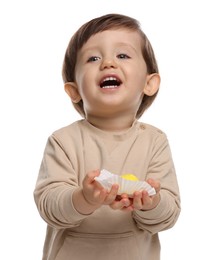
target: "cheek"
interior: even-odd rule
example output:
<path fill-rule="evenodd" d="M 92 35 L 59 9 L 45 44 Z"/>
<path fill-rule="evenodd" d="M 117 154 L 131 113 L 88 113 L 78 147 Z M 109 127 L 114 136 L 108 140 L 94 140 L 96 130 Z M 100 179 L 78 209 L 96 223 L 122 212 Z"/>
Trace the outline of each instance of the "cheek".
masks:
<path fill-rule="evenodd" d="M 136 93 L 143 93 L 143 92 L 145 85 L 146 81 L 145 78 L 141 78 L 136 76 L 134 77 L 132 77 L 131 80 L 133 88 L 132 91 Z"/>
<path fill-rule="evenodd" d="M 144 71 L 143 73 L 140 71 L 137 72 L 139 73 L 135 73 L 132 77 L 135 83 L 136 81 L 137 83 L 137 87 L 138 85 L 139 90 L 143 90 L 147 81 L 147 75 Z"/>
<path fill-rule="evenodd" d="M 85 90 L 87 90 L 87 85 L 86 87 L 87 81 L 87 79 L 86 79 L 84 74 L 79 72 L 80 71 L 77 71 L 76 76 L 76 85 L 77 83 L 79 94 L 81 95 L 82 99 L 85 94 Z"/>
<path fill-rule="evenodd" d="M 94 79 L 94 75 L 96 75 L 96 73 L 91 73 L 84 72 L 80 73 L 79 74 L 77 78 L 77 83 L 79 91 L 79 93 L 84 97 L 82 98 L 90 96 L 94 91 L 95 87 Z"/>
<path fill-rule="evenodd" d="M 79 82 L 78 89 L 80 95 L 85 105 L 86 104 L 89 102 L 90 102 L 91 92 L 90 86 L 86 83 L 88 82 L 86 81 L 82 80 L 84 81 Z"/>

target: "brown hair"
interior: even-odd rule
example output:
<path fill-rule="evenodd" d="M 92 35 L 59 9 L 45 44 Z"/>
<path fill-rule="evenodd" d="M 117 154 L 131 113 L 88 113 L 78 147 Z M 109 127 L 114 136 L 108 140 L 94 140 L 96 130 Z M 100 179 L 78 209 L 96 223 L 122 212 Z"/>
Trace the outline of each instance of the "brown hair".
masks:
<path fill-rule="evenodd" d="M 153 49 L 150 42 L 147 37 L 141 29 L 140 24 L 137 20 L 128 16 L 123 15 L 119 14 L 108 14 L 93 19 L 86 23 L 81 26 L 72 37 L 70 41 L 66 50 L 63 65 L 62 71 L 62 75 L 64 83 L 69 82 L 75 82 L 75 69 L 77 58 L 77 54 L 78 52 L 91 36 L 96 34 L 96 33 L 111 29 L 126 28 L 133 31 L 137 31 L 140 35 L 142 39 L 142 54 L 144 59 L 146 63 L 147 69 L 148 74 L 159 73 L 158 67 L 154 53 Z M 153 102 L 158 92 L 158 91 L 152 96 L 148 96 L 144 94 L 142 101 L 136 115 L 138 119 L 144 112 Z M 74 105 L 77 111 L 85 118 L 84 106 L 82 99 L 81 101 Z"/>

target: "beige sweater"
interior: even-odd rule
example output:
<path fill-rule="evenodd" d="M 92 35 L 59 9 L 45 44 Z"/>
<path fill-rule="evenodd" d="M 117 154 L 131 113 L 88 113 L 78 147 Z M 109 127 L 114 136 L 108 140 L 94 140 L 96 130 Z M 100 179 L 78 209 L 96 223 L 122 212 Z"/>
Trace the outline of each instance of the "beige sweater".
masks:
<path fill-rule="evenodd" d="M 179 190 L 169 145 L 165 134 L 155 127 L 135 121 L 132 127 L 124 132 L 114 133 L 103 131 L 94 127 L 85 120 L 80 120 L 53 133 L 48 139 L 34 192 L 35 201 L 40 214 L 47 224 L 47 231 L 43 255 L 43 260 L 142 260 L 160 260 L 160 248 L 158 232 L 171 228 L 176 222 L 180 212 L 180 205 Z M 145 180 L 150 177 L 161 181 L 161 201 L 157 207 L 148 211 L 123 212 L 119 210 L 113 210 L 108 206 L 103 206 L 90 215 L 83 215 L 77 212 L 73 206 L 72 197 L 73 190 L 82 185 L 82 181 L 86 173 L 98 169 L 106 169 L 116 174 L 131 173 L 136 175 L 141 180 Z"/>

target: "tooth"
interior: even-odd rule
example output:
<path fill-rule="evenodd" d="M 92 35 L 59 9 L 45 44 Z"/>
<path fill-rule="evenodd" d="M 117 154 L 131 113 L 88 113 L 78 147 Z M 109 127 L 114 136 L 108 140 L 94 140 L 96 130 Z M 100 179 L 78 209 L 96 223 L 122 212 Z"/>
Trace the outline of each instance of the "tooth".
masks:
<path fill-rule="evenodd" d="M 108 88 L 106 89 L 113 88 L 117 88 L 117 86 L 105 86 L 102 88 Z"/>
<path fill-rule="evenodd" d="M 106 77 L 103 81 L 105 82 L 106 81 L 112 80 L 116 80 L 116 78 L 114 77 L 109 77 L 107 79 Z"/>

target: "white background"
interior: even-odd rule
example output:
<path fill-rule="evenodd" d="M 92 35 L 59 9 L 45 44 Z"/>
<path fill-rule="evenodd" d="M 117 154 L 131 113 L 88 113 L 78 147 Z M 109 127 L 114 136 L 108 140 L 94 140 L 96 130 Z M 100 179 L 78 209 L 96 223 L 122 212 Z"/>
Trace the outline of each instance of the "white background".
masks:
<path fill-rule="evenodd" d="M 141 21 L 142 28 L 150 40 L 156 53 L 162 79 L 160 92 L 155 102 L 142 118 L 142 121 L 155 125 L 167 133 L 172 151 L 180 187 L 182 203 L 182 211 L 178 222 L 172 229 L 160 233 L 162 249 L 162 260 L 201 259 L 207 259 L 205 235 L 207 231 L 206 190 L 206 147 L 207 143 L 206 110 L 206 76 L 207 47 L 206 27 L 207 21 L 205 1 L 176 0 L 172 1 L 163 0 L 139 1 L 94 0 L 89 1 L 43 0 L 6 0 L 0 2 L 0 138 L 0 166 L 1 178 L 0 199 L 1 246 L 0 259 L 41 260 L 46 225 L 40 217 L 33 200 L 33 192 L 47 137 L 55 130 L 80 118 L 72 106 L 63 89 L 61 70 L 64 53 L 70 38 L 80 25 L 93 18 L 103 14 L 114 12 L 129 15 Z"/>

